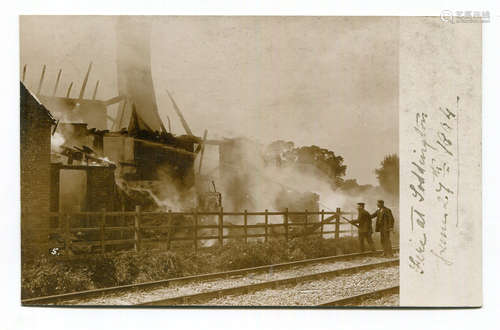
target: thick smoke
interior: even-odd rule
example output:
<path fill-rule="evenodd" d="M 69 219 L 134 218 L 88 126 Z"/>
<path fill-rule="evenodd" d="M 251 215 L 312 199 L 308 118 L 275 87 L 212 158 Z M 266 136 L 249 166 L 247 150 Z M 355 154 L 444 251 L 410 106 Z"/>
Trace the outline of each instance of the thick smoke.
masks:
<path fill-rule="evenodd" d="M 120 16 L 117 21 L 116 28 L 117 44 L 117 66 L 118 88 L 120 95 L 126 95 L 129 100 L 135 105 L 135 110 L 140 118 L 144 125 L 155 131 L 160 131 L 164 128 L 162 122 L 159 116 L 152 76 L 151 67 L 150 42 L 151 36 L 152 22 L 148 17 L 126 16 Z M 127 124 L 122 122 L 122 126 Z M 143 129 L 147 127 L 140 127 Z"/>
<path fill-rule="evenodd" d="M 118 164 L 115 177 L 117 186 L 137 205 L 142 204 L 142 206 L 151 211 L 164 211 L 183 212 L 192 211 L 196 206 L 196 194 L 195 187 L 183 187 L 178 184 L 177 178 L 174 177 L 171 170 L 167 164 L 157 170 L 158 176 L 157 180 L 126 180 L 123 175 L 124 171 L 122 166 Z"/>
<path fill-rule="evenodd" d="M 369 185 L 360 186 L 353 180 L 355 184 L 350 186 L 336 186 L 329 177 L 315 166 L 308 164 L 290 164 L 285 162 L 280 158 L 266 158 L 263 153 L 264 147 L 246 139 L 240 138 L 234 140 L 233 144 L 222 149 L 221 162 L 220 166 L 221 170 L 220 180 L 222 185 L 224 208 L 228 210 L 242 211 L 244 209 L 259 211 L 266 209 L 276 211 L 281 211 L 285 208 L 295 211 L 304 211 L 307 207 L 309 211 L 335 211 L 337 207 L 347 211 L 356 211 L 356 202 L 365 202 L 369 211 L 375 211 L 377 199 L 385 199 L 388 206 L 397 207 L 397 198 L 380 188 Z M 318 198 L 316 210 L 314 208 L 314 193 Z"/>
<path fill-rule="evenodd" d="M 62 152 L 62 147 L 64 144 L 66 140 L 65 141 L 64 135 L 59 132 L 56 131 L 51 138 L 51 151 L 55 153 L 59 153 Z"/>
<path fill-rule="evenodd" d="M 137 192 L 148 195 L 154 202 L 157 210 L 190 211 L 200 207 L 198 197 L 209 191 L 207 183 L 213 180 L 222 196 L 222 206 L 227 212 L 258 211 L 282 211 L 287 208 L 291 211 L 335 211 L 337 207 L 345 211 L 355 211 L 357 202 L 366 202 L 368 211 L 374 211 L 377 199 L 385 199 L 388 206 L 396 206 L 397 202 L 394 197 L 384 191 L 379 187 L 374 187 L 370 185 L 360 186 L 353 180 L 346 180 L 352 184 L 343 186 L 336 186 L 332 183 L 332 179 L 312 165 L 305 164 L 291 165 L 276 159 L 269 159 L 264 156 L 264 147 L 246 138 L 228 139 L 220 148 L 219 171 L 212 172 L 209 176 L 195 176 L 195 184 L 191 186 L 185 186 L 179 185 L 178 179 L 173 176 L 173 171 L 166 165 L 158 171 L 159 175 L 158 181 L 132 181 L 124 180 L 117 176 L 118 185 L 125 191 L 131 194 Z"/>
<path fill-rule="evenodd" d="M 285 205 L 289 210 L 304 211 L 304 206 L 294 204 L 292 198 L 288 206 L 283 200 L 283 196 L 296 194 L 297 195 L 314 193 L 319 195 L 319 209 L 332 210 L 345 204 L 346 200 L 344 194 L 332 189 L 331 180 L 324 174 L 315 168 L 304 166 L 300 167 L 288 166 L 283 166 L 279 160 L 266 160 L 263 156 L 263 147 L 245 139 L 234 139 L 232 144 L 228 147 L 223 147 L 221 158 L 221 179 L 223 194 L 223 206 L 229 210 L 240 210 L 244 208 L 250 210 L 266 210 L 281 211 Z"/>

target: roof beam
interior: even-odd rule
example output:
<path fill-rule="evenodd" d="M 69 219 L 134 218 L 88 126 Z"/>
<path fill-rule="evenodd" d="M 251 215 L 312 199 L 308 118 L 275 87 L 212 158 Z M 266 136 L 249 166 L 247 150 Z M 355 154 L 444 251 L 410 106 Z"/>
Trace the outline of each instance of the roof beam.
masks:
<path fill-rule="evenodd" d="M 83 99 L 84 94 L 88 80 L 89 75 L 92 68 L 92 62 L 90 62 L 88 69 L 83 82 L 80 92 L 79 97 L 78 99 L 81 100 Z"/>
<path fill-rule="evenodd" d="M 105 106 L 108 106 L 119 102 L 126 98 L 120 94 L 119 96 L 117 96 L 102 102 Z"/>
<path fill-rule="evenodd" d="M 96 98 L 97 93 L 100 81 L 98 80 L 97 80 L 95 88 L 93 93 L 92 100 L 95 100 Z"/>
<path fill-rule="evenodd" d="M 151 141 L 137 138 L 132 138 L 135 140 L 133 141 L 141 142 L 145 144 L 147 144 L 160 147 L 167 150 L 172 151 L 194 157 L 197 155 L 196 153 L 192 152 L 182 149 L 165 145 L 161 143 Z"/>
<path fill-rule="evenodd" d="M 44 64 L 43 66 L 41 75 L 39 83 L 37 90 L 37 93 L 35 94 L 39 95 L 40 94 L 44 79 L 46 69 L 46 65 Z"/>
<path fill-rule="evenodd" d="M 120 118 L 117 124 L 117 125 L 116 129 L 119 130 L 121 129 L 123 119 L 126 108 L 127 102 L 126 98 L 121 109 Z"/>
<path fill-rule="evenodd" d="M 179 117 L 183 127 L 188 135 L 193 136 L 193 134 L 191 130 L 183 116 L 181 112 L 173 98 L 168 90 L 167 89 L 167 93 L 173 105 L 174 109 Z"/>
<path fill-rule="evenodd" d="M 23 67 L 22 80 L 23 84 L 24 83 L 26 75 L 27 66 L 26 63 Z"/>
<path fill-rule="evenodd" d="M 207 129 L 205 129 L 203 139 L 201 143 L 201 150 L 200 154 L 199 169 L 198 174 L 201 175 L 201 172 L 203 159 L 205 147 L 205 142 L 207 138 L 207 133 L 208 133 Z"/>
<path fill-rule="evenodd" d="M 70 97 L 71 89 L 72 91 L 73 82 L 71 82 L 69 86 L 66 94 L 66 98 L 69 98 Z"/>
<path fill-rule="evenodd" d="M 167 116 L 168 126 L 168 132 L 171 133 L 171 122 L 169 116 Z"/>
<path fill-rule="evenodd" d="M 55 96 L 57 91 L 60 79 L 62 73 L 62 69 L 60 69 L 57 76 L 56 81 L 53 92 L 52 96 Z"/>

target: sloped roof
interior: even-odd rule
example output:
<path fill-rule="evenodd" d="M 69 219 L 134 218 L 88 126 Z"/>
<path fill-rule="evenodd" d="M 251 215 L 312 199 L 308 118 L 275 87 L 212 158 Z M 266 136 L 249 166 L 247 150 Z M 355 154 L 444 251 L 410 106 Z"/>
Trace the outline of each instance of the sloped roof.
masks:
<path fill-rule="evenodd" d="M 28 103 L 30 98 L 34 100 L 38 106 L 37 109 L 42 112 L 42 115 L 47 117 L 45 118 L 51 122 L 55 124 L 56 120 L 54 117 L 50 112 L 40 101 L 23 83 L 24 82 L 20 82 L 20 97 L 21 107 L 23 107 L 23 104 L 27 104 Z"/>

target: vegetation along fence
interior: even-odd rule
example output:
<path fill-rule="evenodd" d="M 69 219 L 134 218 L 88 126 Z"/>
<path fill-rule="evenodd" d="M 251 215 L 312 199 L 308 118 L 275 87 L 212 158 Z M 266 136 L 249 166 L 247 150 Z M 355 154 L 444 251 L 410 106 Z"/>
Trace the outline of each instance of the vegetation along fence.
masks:
<path fill-rule="evenodd" d="M 217 244 L 221 247 L 229 240 L 242 240 L 246 241 L 257 240 L 266 242 L 273 237 L 280 237 L 289 240 L 296 237 L 307 237 L 313 235 L 338 239 L 343 236 L 353 235 L 353 228 L 348 221 L 353 219 L 353 212 L 344 212 L 337 208 L 335 212 L 327 211 L 311 212 L 307 210 L 300 212 L 286 210 L 279 212 L 271 212 L 267 210 L 263 212 L 226 212 L 222 209 L 216 212 L 143 212 L 139 206 L 135 211 L 108 212 L 104 209 L 100 212 L 50 212 L 45 214 L 50 218 L 49 245 L 52 254 L 64 253 L 65 255 L 133 249 L 137 251 L 156 248 L 171 249 L 176 244 L 180 246 L 191 246 L 196 251 L 199 247 Z"/>

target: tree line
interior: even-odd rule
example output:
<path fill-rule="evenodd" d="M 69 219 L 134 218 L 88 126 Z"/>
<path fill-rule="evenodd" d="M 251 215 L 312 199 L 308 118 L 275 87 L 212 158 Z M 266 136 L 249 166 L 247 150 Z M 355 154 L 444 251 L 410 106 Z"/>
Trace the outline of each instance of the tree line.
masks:
<path fill-rule="evenodd" d="M 309 146 L 296 147 L 294 143 L 290 141 L 277 140 L 269 144 L 265 151 L 265 156 L 266 162 L 272 162 L 278 166 L 282 167 L 291 166 L 300 170 L 305 167 L 312 168 L 329 181 L 333 190 L 340 189 L 347 192 L 354 191 L 362 192 L 374 188 L 372 185 L 360 185 L 356 179 L 346 179 L 345 177 L 347 166 L 344 162 L 344 158 L 333 151 L 313 145 Z M 379 185 L 385 192 L 394 196 L 399 196 L 399 158 L 397 154 L 385 155 L 378 168 L 374 169 Z"/>

